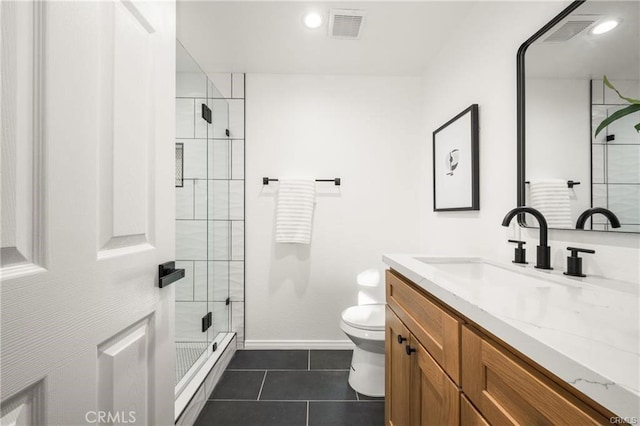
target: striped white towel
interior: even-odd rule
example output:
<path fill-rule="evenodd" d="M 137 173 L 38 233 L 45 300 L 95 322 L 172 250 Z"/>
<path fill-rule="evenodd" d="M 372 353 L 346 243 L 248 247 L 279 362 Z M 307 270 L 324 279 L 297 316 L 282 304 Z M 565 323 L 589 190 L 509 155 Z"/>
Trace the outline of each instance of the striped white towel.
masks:
<path fill-rule="evenodd" d="M 310 244 L 311 237 L 314 203 L 315 205 L 315 180 L 311 179 L 285 179 L 279 179 L 279 184 L 276 215 L 276 234 L 275 239 L 276 243 L 289 243 Z"/>
<path fill-rule="evenodd" d="M 558 179 L 545 179 L 543 180 L 531 180 L 530 187 L 530 196 L 531 206 L 541 212 L 545 217 L 550 228 L 573 228 L 573 224 L 571 218 L 571 211 L 568 186 L 566 180 Z"/>

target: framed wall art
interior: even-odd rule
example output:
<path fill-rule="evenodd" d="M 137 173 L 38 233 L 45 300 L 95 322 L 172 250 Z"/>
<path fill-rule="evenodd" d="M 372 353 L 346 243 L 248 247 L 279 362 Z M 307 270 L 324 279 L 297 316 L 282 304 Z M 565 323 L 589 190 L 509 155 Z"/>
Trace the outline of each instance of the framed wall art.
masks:
<path fill-rule="evenodd" d="M 433 132 L 433 179 L 434 211 L 452 211 L 479 210 L 479 143 L 478 104 L 473 104 Z"/>

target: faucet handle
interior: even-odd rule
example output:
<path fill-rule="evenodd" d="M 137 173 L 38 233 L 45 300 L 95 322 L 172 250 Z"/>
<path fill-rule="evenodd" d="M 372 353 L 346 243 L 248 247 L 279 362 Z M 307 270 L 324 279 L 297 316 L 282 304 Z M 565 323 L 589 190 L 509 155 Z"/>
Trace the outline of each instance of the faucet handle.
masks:
<path fill-rule="evenodd" d="M 577 254 L 579 253 L 584 253 L 591 254 L 595 254 L 595 250 L 589 249 L 580 248 L 574 247 L 567 247 L 567 250 L 571 251 L 571 256 L 576 257 L 580 256 Z"/>
<path fill-rule="evenodd" d="M 567 271 L 563 273 L 566 275 L 578 277 L 587 277 L 582 271 L 582 258 L 579 257 L 579 253 L 583 253 L 594 254 L 595 250 L 590 249 L 586 249 L 574 247 L 566 247 L 571 253 L 571 255 L 567 257 Z"/>
<path fill-rule="evenodd" d="M 515 248 L 514 257 L 513 263 L 522 264 L 527 264 L 526 257 L 526 249 L 523 248 L 523 245 L 527 243 L 525 241 L 509 239 L 508 242 L 517 244 L 517 248 Z"/>

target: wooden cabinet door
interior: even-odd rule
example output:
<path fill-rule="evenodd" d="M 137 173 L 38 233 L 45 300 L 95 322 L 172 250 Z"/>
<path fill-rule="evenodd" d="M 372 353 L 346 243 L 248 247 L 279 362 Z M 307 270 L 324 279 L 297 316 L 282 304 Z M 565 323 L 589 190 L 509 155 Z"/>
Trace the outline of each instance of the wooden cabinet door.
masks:
<path fill-rule="evenodd" d="M 585 425 L 610 424 L 607 419 L 528 365 L 497 345 L 485 339 L 464 325 L 462 331 L 462 389 L 491 425 Z"/>
<path fill-rule="evenodd" d="M 461 418 L 460 416 L 461 425 L 466 426 L 490 426 L 489 424 L 473 406 L 465 396 L 461 394 L 460 402 L 460 406 Z"/>
<path fill-rule="evenodd" d="M 460 424 L 460 404 L 460 391 L 455 384 L 429 354 L 423 346 L 412 335 L 410 349 L 416 351 L 411 353 L 412 362 L 411 387 L 411 424 L 423 426 L 456 426 Z"/>
<path fill-rule="evenodd" d="M 418 290 L 407 280 L 399 276 L 394 272 L 387 270 L 386 275 L 386 300 L 400 319 L 420 341 L 438 363 L 456 383 L 460 384 L 460 330 L 461 320 L 447 312 Z"/>
<path fill-rule="evenodd" d="M 387 305 L 386 310 L 385 363 L 385 425 L 390 426 L 408 426 L 410 417 L 410 389 L 411 357 L 407 355 L 406 347 L 410 342 L 410 332 Z"/>

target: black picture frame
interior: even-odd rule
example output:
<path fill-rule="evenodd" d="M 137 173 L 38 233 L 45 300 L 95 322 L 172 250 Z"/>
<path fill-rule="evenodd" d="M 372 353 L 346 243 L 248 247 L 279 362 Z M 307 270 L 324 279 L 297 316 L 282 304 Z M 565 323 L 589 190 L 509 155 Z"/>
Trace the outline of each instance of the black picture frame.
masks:
<path fill-rule="evenodd" d="M 433 132 L 433 208 L 434 212 L 480 210 L 479 186 L 479 133 L 478 104 L 472 104 Z"/>

